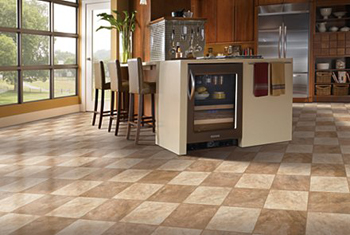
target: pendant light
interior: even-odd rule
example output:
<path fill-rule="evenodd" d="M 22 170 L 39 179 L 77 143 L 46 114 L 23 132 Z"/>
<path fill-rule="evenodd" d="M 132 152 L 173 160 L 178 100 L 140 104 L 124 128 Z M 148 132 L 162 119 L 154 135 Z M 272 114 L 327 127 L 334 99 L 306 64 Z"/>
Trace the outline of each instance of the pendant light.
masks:
<path fill-rule="evenodd" d="M 147 0 L 140 0 L 140 5 L 147 5 Z"/>

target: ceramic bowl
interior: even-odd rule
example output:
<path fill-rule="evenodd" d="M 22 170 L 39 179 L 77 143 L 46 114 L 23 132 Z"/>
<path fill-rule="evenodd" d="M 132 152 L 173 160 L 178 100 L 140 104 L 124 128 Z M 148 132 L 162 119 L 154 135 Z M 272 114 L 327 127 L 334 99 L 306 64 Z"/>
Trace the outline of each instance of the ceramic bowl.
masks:
<path fill-rule="evenodd" d="M 340 19 L 341 18 L 346 15 L 346 12 L 334 12 L 333 15 Z"/>
<path fill-rule="evenodd" d="M 346 27 L 342 27 L 340 30 L 340 31 L 345 32 L 346 32 L 350 31 L 350 28 L 345 26 Z"/>
<path fill-rule="evenodd" d="M 329 69 L 330 65 L 329 63 L 317 63 L 317 69 L 320 70 L 325 70 Z"/>
<path fill-rule="evenodd" d="M 197 92 L 195 92 L 195 99 L 198 100 L 204 100 L 210 96 L 210 94 L 208 93 L 200 94 Z"/>
<path fill-rule="evenodd" d="M 325 18 L 323 19 L 328 19 L 328 16 L 330 16 L 332 12 L 332 8 L 321 8 L 320 11 L 321 15 Z"/>
<path fill-rule="evenodd" d="M 329 31 L 332 32 L 337 32 L 339 28 L 334 26 L 330 28 Z"/>

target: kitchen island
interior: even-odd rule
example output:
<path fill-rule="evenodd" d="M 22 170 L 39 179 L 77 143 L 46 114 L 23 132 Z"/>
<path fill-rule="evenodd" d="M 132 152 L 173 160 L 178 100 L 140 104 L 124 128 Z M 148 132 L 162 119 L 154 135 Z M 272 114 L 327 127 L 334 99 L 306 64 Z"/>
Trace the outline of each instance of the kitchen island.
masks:
<path fill-rule="evenodd" d="M 211 142 L 228 139 L 237 139 L 240 147 L 249 147 L 292 140 L 292 113 L 293 75 L 292 59 L 210 59 L 208 60 L 184 60 L 164 61 L 157 63 L 159 75 L 157 81 L 157 119 L 156 144 L 179 155 L 187 154 L 187 143 Z M 276 96 L 271 95 L 271 80 L 268 79 L 268 95 L 258 97 L 254 96 L 254 70 L 255 64 L 265 62 L 269 64 L 268 74 L 269 78 L 272 72 L 270 64 L 283 64 L 284 84 L 285 82 L 284 94 Z M 215 87 L 224 91 L 218 92 Z M 227 68 L 221 72 L 219 68 Z M 225 99 L 231 101 L 225 103 Z"/>

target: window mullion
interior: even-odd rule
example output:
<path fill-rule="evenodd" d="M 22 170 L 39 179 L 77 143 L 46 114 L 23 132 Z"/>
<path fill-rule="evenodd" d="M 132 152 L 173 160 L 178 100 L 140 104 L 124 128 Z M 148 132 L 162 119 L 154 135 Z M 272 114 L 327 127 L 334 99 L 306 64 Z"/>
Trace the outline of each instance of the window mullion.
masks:
<path fill-rule="evenodd" d="M 22 61 L 22 35 L 21 33 L 17 33 L 17 60 L 18 66 L 19 68 L 17 72 L 18 74 L 18 79 L 17 83 L 18 91 L 18 103 L 23 103 L 23 74 L 21 69 Z M 18 13 L 17 20 L 17 26 L 20 31 L 22 27 L 22 0 L 17 0 L 17 15 Z"/>
<path fill-rule="evenodd" d="M 51 33 L 50 40 L 50 63 L 51 67 L 50 72 L 50 99 L 53 99 L 54 97 L 54 72 L 53 68 L 54 64 L 54 37 Z M 50 4 L 50 30 L 53 34 L 54 28 L 54 5 L 52 1 Z"/>

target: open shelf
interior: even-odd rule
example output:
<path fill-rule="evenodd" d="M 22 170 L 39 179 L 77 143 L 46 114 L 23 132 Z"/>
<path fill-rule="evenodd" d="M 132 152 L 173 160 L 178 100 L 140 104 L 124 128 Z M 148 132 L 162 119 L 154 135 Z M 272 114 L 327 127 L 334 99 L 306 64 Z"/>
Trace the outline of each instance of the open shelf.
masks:
<path fill-rule="evenodd" d="M 334 72 L 339 71 L 350 71 L 350 69 L 334 69 L 320 70 L 317 69 L 314 71 L 319 72 L 331 72 L 334 71 L 332 72 L 336 71 Z"/>
<path fill-rule="evenodd" d="M 317 19 L 316 22 L 332 22 L 345 21 L 350 20 L 350 17 L 344 17 L 342 18 L 337 18 L 321 19 Z"/>
<path fill-rule="evenodd" d="M 334 84 L 339 85 L 343 85 L 350 84 L 350 83 L 315 83 L 315 85 L 336 85 Z"/>

